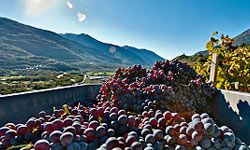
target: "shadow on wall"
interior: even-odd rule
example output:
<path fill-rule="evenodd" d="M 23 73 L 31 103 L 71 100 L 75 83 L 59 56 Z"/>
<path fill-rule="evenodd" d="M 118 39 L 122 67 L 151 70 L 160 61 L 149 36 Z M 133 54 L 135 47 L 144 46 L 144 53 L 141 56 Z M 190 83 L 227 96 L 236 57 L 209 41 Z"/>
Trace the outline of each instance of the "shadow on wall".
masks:
<path fill-rule="evenodd" d="M 236 93 L 224 91 L 220 91 L 217 96 L 216 101 L 214 101 L 213 107 L 214 115 L 216 121 L 220 126 L 225 125 L 229 127 L 234 131 L 235 135 L 242 139 L 245 143 L 250 144 L 250 102 L 250 95 L 243 96 Z"/>

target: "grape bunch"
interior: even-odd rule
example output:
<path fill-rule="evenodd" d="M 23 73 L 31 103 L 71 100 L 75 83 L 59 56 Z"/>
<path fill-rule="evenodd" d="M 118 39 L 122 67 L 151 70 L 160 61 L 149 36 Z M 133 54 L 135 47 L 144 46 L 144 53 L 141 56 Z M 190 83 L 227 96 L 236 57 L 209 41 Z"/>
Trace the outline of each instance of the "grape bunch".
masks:
<path fill-rule="evenodd" d="M 157 61 L 151 69 L 147 69 L 143 68 L 139 65 L 134 65 L 133 67 L 125 68 L 120 68 L 116 71 L 114 76 L 105 82 L 103 84 L 100 90 L 99 95 L 97 95 L 97 100 L 101 102 L 110 101 L 118 104 L 119 108 L 123 108 L 128 111 L 139 112 L 145 110 L 157 108 L 161 108 L 161 110 L 167 110 L 174 111 L 179 113 L 189 119 L 193 113 L 200 112 L 210 112 L 210 105 L 211 100 L 215 94 L 216 90 L 212 83 L 205 83 L 205 77 L 201 75 L 196 74 L 194 70 L 185 64 L 175 61 Z"/>
<path fill-rule="evenodd" d="M 221 149 L 249 150 L 249 147 L 236 136 L 231 129 L 225 126 L 220 127 L 211 119 L 207 113 L 197 114 L 193 115 L 190 122 L 187 121 L 176 112 L 149 109 L 140 113 L 134 113 L 118 108 L 118 105 L 110 101 L 103 103 L 95 104 L 89 107 L 81 105 L 73 106 L 64 105 L 62 108 L 56 109 L 51 115 L 43 111 L 39 113 L 37 117 L 32 117 L 24 124 L 18 124 L 8 123 L 3 127 L 0 128 L 0 150 L 8 149 L 19 149 L 52 150 L 138 150 L 163 150 L 167 149 L 178 150 L 186 150 Z"/>

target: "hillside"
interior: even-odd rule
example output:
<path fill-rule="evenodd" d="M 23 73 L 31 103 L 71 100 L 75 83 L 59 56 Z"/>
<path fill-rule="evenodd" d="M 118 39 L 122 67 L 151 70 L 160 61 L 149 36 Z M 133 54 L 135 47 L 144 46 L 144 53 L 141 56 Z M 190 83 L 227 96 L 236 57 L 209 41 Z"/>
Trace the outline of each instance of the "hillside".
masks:
<path fill-rule="evenodd" d="M 193 54 L 195 55 L 188 56 L 184 54 L 176 57 L 172 60 L 174 60 L 181 61 L 179 62 L 185 63 L 191 66 L 193 66 L 197 63 L 202 63 L 206 62 L 206 61 L 208 57 L 208 56 L 207 54 L 203 55 L 202 54 L 198 52 L 199 53 Z"/>
<path fill-rule="evenodd" d="M 133 50 L 128 50 L 122 47 L 107 44 L 100 42 L 89 36 L 84 38 L 89 38 L 89 40 L 84 40 L 78 41 L 61 35 L 50 31 L 40 29 L 30 26 L 5 18 L 0 18 L 0 69 L 16 70 L 35 69 L 46 69 L 59 71 L 80 70 L 111 70 L 119 66 L 126 66 L 134 64 L 140 64 L 146 66 L 153 64 L 157 60 L 162 60 L 164 59 L 150 51 L 133 48 Z M 148 60 L 143 56 L 151 57 L 152 54 L 152 59 Z M 116 51 L 109 51 L 114 50 Z"/>
<path fill-rule="evenodd" d="M 250 44 L 250 29 L 247 30 L 235 37 L 235 45 Z"/>
<path fill-rule="evenodd" d="M 150 66 L 154 64 L 155 60 L 164 60 L 163 58 L 157 55 L 153 52 L 149 50 L 145 49 L 140 49 L 133 47 L 129 46 L 125 46 L 121 47 L 113 44 L 109 44 L 101 42 L 90 36 L 86 34 L 77 34 L 67 33 L 65 34 L 60 34 L 64 37 L 71 40 L 92 48 L 97 49 L 102 51 L 106 54 L 109 55 L 113 53 L 114 53 L 115 57 L 123 59 L 124 63 L 125 63 L 132 60 L 135 61 L 140 64 L 142 61 L 144 64 L 145 65 Z M 130 60 L 127 59 L 130 58 Z"/>

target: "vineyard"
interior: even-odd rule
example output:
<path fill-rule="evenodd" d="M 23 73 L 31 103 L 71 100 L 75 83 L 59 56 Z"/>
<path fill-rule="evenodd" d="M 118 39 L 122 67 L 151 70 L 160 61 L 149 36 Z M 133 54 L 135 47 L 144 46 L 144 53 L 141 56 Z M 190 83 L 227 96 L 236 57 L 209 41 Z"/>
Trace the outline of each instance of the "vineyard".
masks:
<path fill-rule="evenodd" d="M 250 92 L 250 46 L 245 44 L 239 46 L 235 46 L 234 43 L 235 41 L 228 36 L 221 35 L 220 37 L 217 32 L 214 32 L 210 40 L 207 44 L 206 47 L 208 51 L 208 56 L 197 55 L 192 57 L 184 56 L 177 58 L 178 61 L 184 62 L 192 66 L 195 70 L 197 72 L 204 75 L 208 81 L 209 79 L 212 55 L 213 53 L 217 53 L 218 60 L 217 79 L 215 83 L 217 88 L 229 90 L 233 90 L 245 92 Z"/>

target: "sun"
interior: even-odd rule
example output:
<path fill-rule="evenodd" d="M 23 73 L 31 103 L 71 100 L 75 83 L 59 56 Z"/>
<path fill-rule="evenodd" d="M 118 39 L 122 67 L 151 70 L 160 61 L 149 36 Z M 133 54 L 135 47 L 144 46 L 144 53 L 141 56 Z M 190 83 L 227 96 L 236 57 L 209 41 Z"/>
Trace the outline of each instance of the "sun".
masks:
<path fill-rule="evenodd" d="M 31 0 L 34 1 L 35 3 L 39 3 L 43 0 Z"/>
<path fill-rule="evenodd" d="M 26 0 L 26 13 L 29 15 L 33 16 L 47 11 L 51 5 L 52 6 L 54 4 L 55 0 Z"/>

